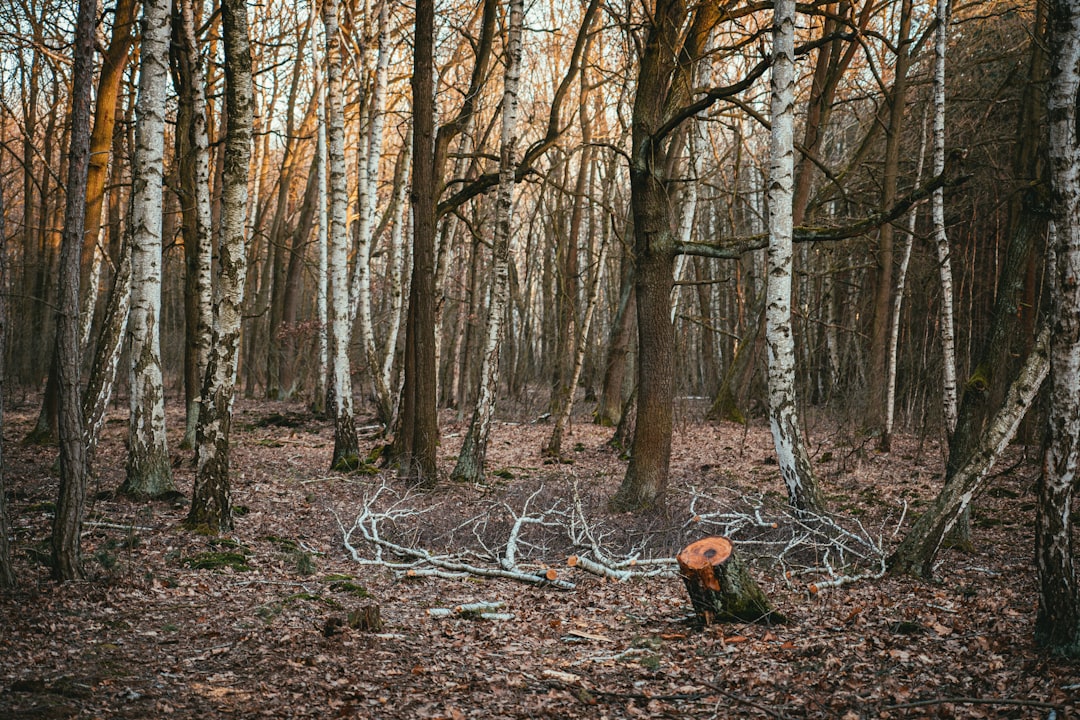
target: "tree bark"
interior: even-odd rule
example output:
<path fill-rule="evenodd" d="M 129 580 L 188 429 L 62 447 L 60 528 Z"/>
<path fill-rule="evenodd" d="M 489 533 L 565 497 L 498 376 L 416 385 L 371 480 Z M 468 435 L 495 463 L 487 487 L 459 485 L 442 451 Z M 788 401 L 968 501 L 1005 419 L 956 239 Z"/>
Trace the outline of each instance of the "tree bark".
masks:
<path fill-rule="evenodd" d="M 136 103 L 136 142 L 133 172 L 132 298 L 128 327 L 131 347 L 129 445 L 126 478 L 120 489 L 123 493 L 139 497 L 155 497 L 174 491 L 165 431 L 165 413 L 160 338 L 164 137 L 169 43 L 169 0 L 145 0 L 141 26 L 139 94 Z"/>
<path fill-rule="evenodd" d="M 209 351 L 213 318 L 211 277 L 213 252 L 211 218 L 210 177 L 210 159 L 204 72 L 197 44 L 194 10 L 191 0 L 176 0 L 173 5 L 173 37 L 174 79 L 178 96 L 176 147 L 179 176 L 179 193 L 181 200 L 185 266 L 184 299 L 185 334 L 184 357 L 184 396 L 186 404 L 186 423 L 181 448 L 193 448 L 198 420 L 200 394 Z"/>
<path fill-rule="evenodd" d="M 348 346 L 351 333 L 348 322 L 350 316 L 347 271 L 347 197 L 344 138 L 342 62 L 337 0 L 328 0 L 323 6 L 323 22 L 325 27 L 327 87 L 327 128 L 330 193 L 329 207 L 330 299 L 328 311 L 332 345 L 331 384 L 333 388 L 335 425 L 335 441 L 331 465 L 335 469 L 353 469 L 359 464 L 359 452 L 353 413 L 353 396 Z"/>
<path fill-rule="evenodd" d="M 768 396 L 770 421 L 780 472 L 788 491 L 789 502 L 798 513 L 821 514 L 823 506 L 803 440 L 798 417 L 795 383 L 795 363 L 793 328 L 791 323 L 794 141 L 793 136 L 795 89 L 794 60 L 795 0 L 777 0 L 774 4 L 770 164 L 768 184 L 769 226 L 768 270 L 766 292 L 766 344 L 768 348 Z"/>
<path fill-rule="evenodd" d="M 434 28 L 434 0 L 416 0 L 414 63 L 412 80 L 413 108 L 413 172 L 411 198 L 414 218 L 413 267 L 407 317 L 400 440 L 395 438 L 394 459 L 398 462 L 400 474 L 413 486 L 430 487 L 437 481 L 436 456 L 438 429 L 436 406 L 436 363 L 434 355 L 434 250 L 436 225 L 435 204 L 438 188 L 435 136 L 435 112 L 433 76 Z"/>
<path fill-rule="evenodd" d="M 500 353 L 503 335 L 503 322 L 508 302 L 508 277 L 511 249 L 513 201 L 519 132 L 517 127 L 518 109 L 518 94 L 521 70 L 524 0 L 510 0 L 507 34 L 500 148 L 500 180 L 496 200 L 495 232 L 492 244 L 492 280 L 490 285 L 486 336 L 476 403 L 452 478 L 457 481 L 476 482 L 483 480 L 488 440 L 497 397 Z"/>
<path fill-rule="evenodd" d="M 923 513 L 887 561 L 890 571 L 928 577 L 932 575 L 935 558 L 944 538 L 979 491 L 997 459 L 1015 436 L 1016 430 L 1039 390 L 1049 371 L 1049 359 L 1047 355 L 1048 331 L 1043 330 L 1019 375 L 1009 389 L 1005 403 L 981 435 L 967 462 L 952 475 L 930 507 Z"/>
<path fill-rule="evenodd" d="M 77 14 L 72 81 L 71 137 L 68 158 L 68 171 L 59 281 L 60 301 L 56 319 L 55 363 L 58 369 L 59 389 L 60 488 L 53 524 L 51 541 L 53 578 L 62 581 L 76 580 L 82 576 L 81 557 L 81 533 L 85 504 L 87 474 L 84 431 L 80 394 L 80 365 L 79 269 L 86 210 L 86 187 L 89 161 L 91 88 L 94 71 L 93 43 L 97 9 L 96 0 L 80 0 Z"/>
<path fill-rule="evenodd" d="M 676 557 L 680 571 L 697 616 L 704 625 L 710 625 L 717 621 L 762 622 L 768 624 L 787 622 L 785 617 L 776 611 L 734 551 L 734 544 L 726 537 L 714 536 L 699 540 L 685 547 Z"/>
<path fill-rule="evenodd" d="M 693 69 L 704 53 L 707 40 L 719 17 L 719 7 L 710 4 L 698 5 L 692 14 L 683 0 L 659 0 L 648 24 L 648 34 L 641 59 L 633 111 L 632 148 L 630 161 L 631 199 L 634 222 L 635 287 L 636 291 L 639 351 L 637 416 L 630 462 L 622 483 L 610 504 L 618 511 L 645 511 L 661 506 L 668 479 L 673 426 L 674 359 L 675 351 L 670 309 L 675 241 L 665 179 L 677 138 L 655 135 L 675 109 L 687 103 L 692 85 Z"/>
<path fill-rule="evenodd" d="M 1049 128 L 1049 151 L 1054 231 L 1051 283 L 1050 396 L 1048 415 L 1048 437 L 1039 489 L 1039 500 L 1036 518 L 1036 564 L 1039 583 L 1039 602 L 1035 633 L 1038 643 L 1060 654 L 1080 657 L 1080 595 L 1073 554 L 1071 503 L 1080 482 L 1080 320 L 1080 139 L 1077 128 L 1077 103 L 1080 98 L 1080 0 L 1053 0 L 1049 5 L 1050 82 L 1047 101 Z"/>
<path fill-rule="evenodd" d="M 253 116 L 252 66 L 245 0 L 223 0 L 221 10 L 225 63 L 227 127 L 222 182 L 222 217 L 219 250 L 217 294 L 214 309 L 213 336 L 203 388 L 197 433 L 197 466 L 191 507 L 185 523 L 190 527 L 203 528 L 216 533 L 232 528 L 230 466 L 230 432 L 240 346 L 241 312 L 246 272 L 245 237 Z"/>
<path fill-rule="evenodd" d="M 0 195 L 0 428 L 3 428 L 3 407 L 4 389 L 7 366 L 7 349 L 9 277 L 7 260 L 8 246 L 5 218 L 6 208 L 2 192 Z M 12 588 L 17 584 L 12 564 L 9 542 L 10 528 L 6 502 L 6 474 L 3 458 L 2 438 L 0 438 L 0 589 Z"/>
<path fill-rule="evenodd" d="M 893 287 L 894 229 L 890 223 L 885 223 L 878 229 L 878 245 L 876 253 L 876 267 L 870 338 L 869 401 L 879 428 L 884 427 L 885 387 L 889 320 Z M 911 61 L 910 38 L 912 0 L 901 0 L 901 10 L 896 48 L 893 85 L 888 96 L 888 122 L 884 163 L 882 173 L 882 208 L 890 208 L 896 199 L 899 168 L 901 132 L 906 110 L 907 76 Z M 889 451 L 890 438 L 882 432 L 879 447 L 884 453 Z"/>

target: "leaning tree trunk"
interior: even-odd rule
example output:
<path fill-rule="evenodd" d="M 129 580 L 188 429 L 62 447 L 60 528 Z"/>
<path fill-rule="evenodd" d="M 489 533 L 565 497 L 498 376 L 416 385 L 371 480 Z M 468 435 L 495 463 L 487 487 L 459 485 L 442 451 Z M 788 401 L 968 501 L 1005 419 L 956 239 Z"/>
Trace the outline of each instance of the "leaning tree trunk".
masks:
<path fill-rule="evenodd" d="M 72 580 L 81 577 L 81 533 L 85 502 L 87 476 L 84 431 L 80 394 L 80 362 L 79 272 L 82 236 L 85 222 L 85 205 L 90 143 L 90 109 L 94 59 L 93 42 L 96 17 L 96 1 L 80 0 L 77 15 L 72 82 L 71 138 L 68 159 L 68 175 L 59 282 L 60 295 L 56 324 L 55 360 L 58 371 L 59 387 L 60 490 L 54 518 L 51 541 L 53 579 Z"/>
<path fill-rule="evenodd" d="M 795 92 L 794 58 L 795 0 L 777 0 L 774 6 L 774 34 L 772 76 L 771 159 L 768 185 L 769 233 L 766 314 L 766 342 L 768 349 L 768 395 L 770 422 L 780 470 L 789 494 L 789 501 L 797 512 L 815 514 L 822 512 L 822 505 L 803 440 L 798 418 L 795 387 L 794 342 L 791 321 L 793 171 L 794 167 L 793 129 Z"/>
<path fill-rule="evenodd" d="M 330 285 L 329 321 L 331 325 L 332 354 L 331 377 L 335 419 L 335 441 L 331 465 L 335 469 L 353 469 L 359 464 L 359 452 L 353 414 L 353 398 L 348 346 L 351 335 L 348 322 L 350 316 L 347 271 L 347 194 L 344 143 L 343 86 L 337 0 L 328 0 L 322 9 L 325 31 L 327 75 L 327 128 L 330 181 L 329 223 Z"/>
<path fill-rule="evenodd" d="M 129 316 L 131 293 L 131 242 L 126 236 L 122 241 L 120 253 L 100 331 L 83 400 L 83 411 L 86 440 L 88 469 L 92 472 L 97 445 L 111 399 L 122 354 L 124 336 Z"/>
<path fill-rule="evenodd" d="M 176 145 L 177 149 L 184 243 L 185 272 L 184 289 L 185 335 L 184 370 L 184 394 L 186 405 L 186 423 L 181 448 L 194 448 L 200 401 L 199 396 L 207 364 L 213 319 L 212 294 L 212 244 L 210 178 L 210 159 L 204 72 L 197 43 L 194 12 L 191 0 L 178 0 L 174 5 L 173 27 L 175 52 L 174 76 L 178 97 Z"/>
<path fill-rule="evenodd" d="M 1080 160 L 1080 136 L 1077 129 L 1077 103 L 1080 98 L 1080 0 L 1052 0 L 1049 13 L 1050 82 L 1048 95 L 1049 149 L 1054 229 L 1053 262 L 1050 286 L 1052 335 L 1050 343 L 1050 398 L 1048 416 L 1048 439 L 1040 482 L 1036 529 L 1036 562 L 1040 593 L 1035 635 L 1038 643 L 1064 655 L 1080 656 L 1080 591 L 1073 558 L 1071 500 L 1080 482 L 1078 471 L 1080 448 L 1080 285 Z"/>
<path fill-rule="evenodd" d="M 1040 335 L 1021 372 L 1010 388 L 1003 406 L 982 434 L 967 463 L 953 474 L 932 504 L 921 516 L 889 558 L 888 565 L 891 571 L 927 577 L 932 576 L 935 557 L 946 534 L 956 523 L 983 485 L 996 460 L 1012 440 L 1020 423 L 1038 392 L 1049 370 L 1047 351 L 1049 331 L 1045 329 Z"/>
<path fill-rule="evenodd" d="M 214 310 L 213 336 L 203 388 L 197 433 L 197 466 L 191 507 L 186 521 L 189 526 L 217 532 L 231 529 L 230 433 L 240 345 L 241 311 L 246 273 L 245 239 L 249 168 L 251 156 L 253 113 L 252 67 L 245 0 L 223 0 L 221 10 L 225 63 L 227 128 L 222 186 L 222 213 L 218 268 L 218 290 Z"/>
<path fill-rule="evenodd" d="M 509 289 L 508 280 L 513 201 L 519 132 L 517 127 L 518 97 L 522 58 L 522 29 L 524 10 L 524 0 L 511 0 L 506 52 L 500 150 L 500 178 L 496 201 L 496 227 L 492 246 L 493 266 L 488 308 L 487 331 L 476 404 L 452 477 L 457 481 L 477 482 L 483 479 L 487 447 L 497 394 L 499 374 L 499 361 Z"/>
<path fill-rule="evenodd" d="M 155 497 L 175 491 L 166 441 L 164 394 L 160 347 L 163 173 L 163 157 L 169 42 L 169 0 L 147 0 L 143 6 L 140 52 L 140 76 L 137 104 L 136 139 L 133 173 L 132 297 L 128 327 L 131 360 L 130 389 L 129 449 L 126 477 L 120 491 L 134 496 Z"/>

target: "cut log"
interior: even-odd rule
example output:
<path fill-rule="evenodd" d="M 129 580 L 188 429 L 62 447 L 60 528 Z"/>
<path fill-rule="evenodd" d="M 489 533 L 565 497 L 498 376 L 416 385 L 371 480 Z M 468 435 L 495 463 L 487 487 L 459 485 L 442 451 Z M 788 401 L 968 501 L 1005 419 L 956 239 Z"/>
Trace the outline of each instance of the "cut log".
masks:
<path fill-rule="evenodd" d="M 680 572 L 688 591 L 696 614 L 706 626 L 716 621 L 730 621 L 734 620 L 772 624 L 786 622 L 786 618 L 774 609 L 764 593 L 749 574 L 746 568 L 734 553 L 734 546 L 729 539 L 719 536 L 712 536 L 697 541 L 684 548 L 677 556 Z"/>

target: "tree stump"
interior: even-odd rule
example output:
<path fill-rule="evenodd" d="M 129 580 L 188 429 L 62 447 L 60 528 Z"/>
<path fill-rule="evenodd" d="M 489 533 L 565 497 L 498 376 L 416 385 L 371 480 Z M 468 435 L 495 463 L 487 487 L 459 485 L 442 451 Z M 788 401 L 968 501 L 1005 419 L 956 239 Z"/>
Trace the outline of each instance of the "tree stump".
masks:
<path fill-rule="evenodd" d="M 786 622 L 786 618 L 774 609 L 764 593 L 749 574 L 746 568 L 734 553 L 734 547 L 729 539 L 719 536 L 712 536 L 697 541 L 684 548 L 677 556 L 681 574 L 697 615 L 706 626 L 716 621 L 729 621 L 734 620 L 772 624 Z"/>

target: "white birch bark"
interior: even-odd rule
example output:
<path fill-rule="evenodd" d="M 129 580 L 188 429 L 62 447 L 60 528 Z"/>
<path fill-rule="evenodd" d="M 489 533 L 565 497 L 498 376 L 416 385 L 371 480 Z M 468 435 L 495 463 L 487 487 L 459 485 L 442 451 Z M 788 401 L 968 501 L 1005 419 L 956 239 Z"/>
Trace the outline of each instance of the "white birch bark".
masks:
<path fill-rule="evenodd" d="M 906 284 L 906 278 L 910 260 L 915 229 L 918 215 L 916 206 L 909 212 L 906 232 L 902 241 L 900 266 L 897 272 L 896 289 L 896 296 L 891 319 L 889 344 L 887 352 L 886 397 L 884 432 L 888 437 L 892 435 L 895 418 L 895 400 L 899 330 Z M 923 131 L 920 137 L 920 147 L 917 165 L 915 187 L 920 185 L 924 168 L 926 140 L 926 126 L 924 114 Z M 949 430 L 950 434 L 955 426 L 955 421 Z"/>
<path fill-rule="evenodd" d="M 195 235 L 197 247 L 198 265 L 195 282 L 198 307 L 198 320 L 195 332 L 199 378 L 204 376 L 210 352 L 213 317 L 212 263 L 213 251 L 212 226 L 212 202 L 210 192 L 210 159 L 204 67 L 198 48 L 192 2 L 179 2 L 182 39 L 190 58 L 192 74 L 192 98 L 190 138 L 194 164 L 195 216 Z M 194 447 L 200 402 L 187 412 L 187 423 L 183 445 Z"/>
<path fill-rule="evenodd" d="M 957 421 L 957 391 L 952 276 L 949 241 L 946 232 L 944 214 L 944 189 L 939 187 L 932 194 L 932 217 L 942 293 L 940 312 L 941 338 L 943 358 L 943 407 L 947 432 L 950 436 L 955 430 Z M 936 0 L 936 19 L 938 24 L 935 36 L 935 48 L 933 70 L 933 175 L 938 176 L 944 172 L 945 158 L 945 62 L 950 16 L 949 0 Z"/>
<path fill-rule="evenodd" d="M 691 176 L 685 186 L 685 194 L 678 229 L 678 241 L 681 245 L 691 242 L 698 200 L 698 192 L 697 188 L 701 167 L 698 149 L 698 129 L 696 125 L 689 130 L 687 141 L 687 146 Z M 683 289 L 677 284 L 683 280 L 688 257 L 680 254 L 676 259 L 673 275 L 676 284 L 673 290 L 671 308 L 671 319 L 674 324 L 677 317 Z"/>
<path fill-rule="evenodd" d="M 381 0 L 379 17 L 379 45 L 366 154 L 364 161 L 365 167 L 360 174 L 359 213 L 359 235 L 352 282 L 355 296 L 351 304 L 351 317 L 358 320 L 361 343 L 374 387 L 378 416 L 387 428 L 391 425 L 393 410 L 393 395 L 389 382 L 381 370 L 383 364 L 377 353 L 372 319 L 371 276 L 370 260 L 374 242 L 375 212 L 385 122 L 389 61 L 391 51 L 389 21 L 389 0 Z M 388 346 L 385 350 L 392 357 L 395 348 Z M 349 327 L 358 327 L 352 321 Z"/>
<path fill-rule="evenodd" d="M 140 53 L 140 75 L 136 111 L 135 149 L 132 171 L 133 192 L 132 215 L 132 294 L 128 330 L 131 357 L 130 386 L 129 454 L 122 491 L 131 495 L 155 497 L 174 490 L 166 439 L 164 397 L 160 350 L 163 165 L 166 97 L 168 74 L 170 5 L 168 0 L 147 0 L 143 5 Z"/>
<path fill-rule="evenodd" d="M 795 0 L 776 0 L 774 10 L 770 153 L 770 164 L 768 185 L 769 227 L 768 268 L 766 290 L 766 343 L 768 351 L 768 399 L 771 428 L 780 471 L 788 491 L 790 504 L 799 512 L 821 513 L 821 505 L 798 420 L 795 386 L 795 358 L 791 319 L 794 152 L 793 128 L 795 93 L 794 54 Z"/>
<path fill-rule="evenodd" d="M 1050 398 L 1048 416 L 1048 434 L 1036 522 L 1036 560 L 1040 592 L 1035 636 L 1040 643 L 1067 655 L 1080 656 L 1080 592 L 1073 559 L 1071 505 L 1078 483 L 1077 465 L 1080 460 L 1080 278 L 1080 141 L 1077 130 L 1077 101 L 1080 94 L 1080 0 L 1051 0 L 1049 16 L 1051 65 L 1048 98 L 1049 145 L 1052 213 L 1054 232 L 1051 282 Z"/>
<path fill-rule="evenodd" d="M 331 466 L 335 468 L 348 469 L 358 464 L 358 447 L 354 425 L 351 371 L 348 349 L 351 332 L 347 260 L 348 244 L 347 211 L 348 200 L 346 183 L 342 65 L 338 18 L 339 0 L 326 0 L 323 7 L 323 19 L 326 35 L 327 131 L 329 177 L 329 275 L 330 291 L 328 315 L 331 327 L 332 353 L 330 382 L 334 399 L 335 427 L 335 444 Z"/>
<path fill-rule="evenodd" d="M 325 411 L 328 373 L 328 335 L 329 331 L 328 318 L 328 242 L 329 228 L 327 166 L 328 162 L 326 118 L 325 113 L 326 99 L 321 80 L 321 62 L 315 62 L 315 84 L 318 95 L 317 114 L 317 140 L 316 151 L 318 159 L 318 226 L 316 244 L 317 261 L 316 308 L 318 322 L 316 383 L 312 407 L 319 411 Z"/>
<path fill-rule="evenodd" d="M 452 477 L 456 480 L 475 482 L 483 480 L 487 445 L 496 402 L 503 320 L 508 300 L 508 281 L 515 168 L 517 164 L 517 148 L 520 138 L 517 125 L 518 107 L 518 90 L 521 70 L 524 0 L 510 0 L 502 110 L 499 180 L 496 202 L 496 224 L 492 250 L 493 265 L 485 344 L 476 404 Z"/>
<path fill-rule="evenodd" d="M 246 245 L 249 171 L 251 163 L 254 107 L 251 54 L 245 0 L 223 0 L 221 7 L 225 54 L 227 124 L 221 203 L 221 232 L 218 253 L 218 282 L 214 305 L 212 339 L 201 397 L 200 419 L 197 429 L 197 467 L 188 524 L 216 532 L 231 529 L 230 435 L 233 403 L 241 345 L 241 313 L 247 272 Z"/>
<path fill-rule="evenodd" d="M 405 156 L 400 160 L 403 171 L 395 188 L 396 197 L 391 206 L 395 212 L 390 236 L 387 280 L 389 300 L 388 325 L 383 353 L 379 370 L 382 384 L 388 388 L 393 388 L 392 373 L 399 335 L 402 322 L 405 291 L 404 280 L 408 275 L 406 264 L 404 233 L 406 225 L 406 204 L 409 187 L 408 172 L 411 162 L 412 133 L 410 127 L 401 151 Z"/>

